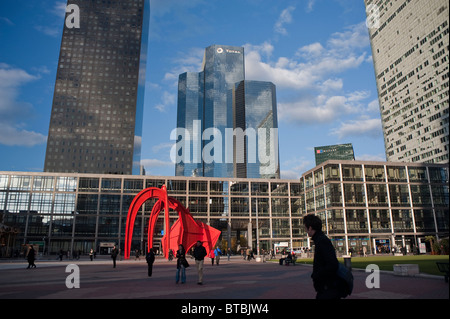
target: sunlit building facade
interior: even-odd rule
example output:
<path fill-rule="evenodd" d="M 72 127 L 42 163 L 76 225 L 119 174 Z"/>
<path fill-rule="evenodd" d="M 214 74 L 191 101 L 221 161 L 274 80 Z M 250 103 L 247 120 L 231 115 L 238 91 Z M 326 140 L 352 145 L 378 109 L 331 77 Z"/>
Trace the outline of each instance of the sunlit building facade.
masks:
<path fill-rule="evenodd" d="M 330 160 L 303 174 L 300 180 L 185 177 L 174 177 L 27 172 L 0 172 L 0 224 L 18 229 L 13 242 L 1 247 L 2 257 L 20 251 L 26 243 L 38 245 L 41 253 L 56 254 L 60 249 L 87 253 L 92 247 L 100 254 L 109 252 L 112 244 L 116 244 L 123 250 L 127 213 L 134 196 L 145 188 L 166 185 L 169 194 L 189 209 L 194 218 L 219 229 L 222 233 L 218 243 L 224 248 L 231 247 L 234 251 L 241 247 L 259 248 L 266 250 L 281 247 L 295 249 L 312 246 L 302 224 L 302 216 L 314 213 L 323 219 L 325 232 L 331 239 L 339 254 L 347 253 L 351 249 L 357 252 L 366 247 L 367 253 L 376 252 L 379 247 L 406 247 L 409 253 L 428 236 L 449 237 L 449 198 L 448 165 L 383 162 L 337 161 Z M 146 249 L 148 220 L 155 200 L 147 200 L 137 217 L 133 235 L 132 249 Z M 162 237 L 161 232 L 165 227 L 162 215 L 157 222 L 153 239 L 157 248 Z M 178 217 L 176 211 L 170 211 L 171 226 Z"/>
<path fill-rule="evenodd" d="M 423 241 L 426 235 L 431 235 L 440 238 L 449 237 L 449 198 L 448 165 L 414 164 L 387 162 L 340 161 L 330 160 L 301 175 L 305 204 L 305 214 L 314 213 L 323 220 L 324 230 L 339 252 L 347 252 L 351 247 L 356 254 L 365 249 L 369 253 L 384 251 L 390 252 L 393 247 L 405 247 L 409 253 Z"/>
<path fill-rule="evenodd" d="M 403 162 L 449 163 L 449 5 L 447 0 L 365 0 L 372 51 L 384 137 L 386 161 Z"/>

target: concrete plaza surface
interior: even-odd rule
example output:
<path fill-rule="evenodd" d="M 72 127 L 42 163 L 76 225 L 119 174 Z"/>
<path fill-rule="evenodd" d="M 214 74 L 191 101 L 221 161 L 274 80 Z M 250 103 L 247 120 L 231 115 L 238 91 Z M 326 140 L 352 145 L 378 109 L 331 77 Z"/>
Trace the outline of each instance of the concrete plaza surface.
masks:
<path fill-rule="evenodd" d="M 262 299 L 268 300 L 289 299 L 314 299 L 315 295 L 310 277 L 312 269 L 310 265 L 281 266 L 277 263 L 269 262 L 244 261 L 242 257 L 234 256 L 228 262 L 226 257 L 222 257 L 219 266 L 212 266 L 209 258 L 205 258 L 203 285 L 197 285 L 197 274 L 194 260 L 188 259 L 191 265 L 186 271 L 187 280 L 185 284 L 175 284 L 176 260 L 168 261 L 158 257 L 153 267 L 153 277 L 147 277 L 147 265 L 144 258 L 117 261 L 117 267 L 113 268 L 111 259 L 106 256 L 101 256 L 92 261 L 85 257 L 80 260 L 36 260 L 36 269 L 26 269 L 28 262 L 20 260 L 0 260 L 0 299 L 187 299 L 225 299 L 229 300 Z M 413 277 L 394 276 L 392 272 L 380 272 L 380 288 L 366 288 L 366 279 L 369 274 L 362 270 L 353 269 L 354 287 L 353 294 L 345 299 L 449 299 L 449 287 L 443 277 L 422 275 Z M 78 264 L 80 277 L 80 288 L 66 288 L 66 278 L 73 273 L 65 268 L 70 264 Z"/>

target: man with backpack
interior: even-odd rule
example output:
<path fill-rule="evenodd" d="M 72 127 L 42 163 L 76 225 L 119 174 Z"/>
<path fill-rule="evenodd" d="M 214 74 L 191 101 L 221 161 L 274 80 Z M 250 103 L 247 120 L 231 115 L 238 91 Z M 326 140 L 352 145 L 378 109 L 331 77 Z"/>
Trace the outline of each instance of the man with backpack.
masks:
<path fill-rule="evenodd" d="M 337 261 L 335 250 L 329 238 L 322 232 L 322 222 L 320 218 L 315 215 L 306 215 L 303 219 L 303 223 L 309 236 L 311 237 L 315 245 L 312 277 L 314 288 L 317 292 L 316 299 L 339 299 L 348 295 L 350 293 L 346 293 L 346 284 L 338 275 L 338 271 L 340 267 L 338 260 Z"/>

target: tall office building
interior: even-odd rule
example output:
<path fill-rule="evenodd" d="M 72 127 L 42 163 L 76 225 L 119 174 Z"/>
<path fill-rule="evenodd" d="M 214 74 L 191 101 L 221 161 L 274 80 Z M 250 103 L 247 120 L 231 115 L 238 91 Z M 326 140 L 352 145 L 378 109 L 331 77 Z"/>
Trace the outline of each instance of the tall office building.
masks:
<path fill-rule="evenodd" d="M 70 11 L 64 24 L 57 72 L 49 130 L 44 172 L 69 172 L 113 174 L 140 174 L 140 150 L 141 144 L 146 62 L 148 39 L 150 5 L 149 0 L 107 1 L 94 0 L 68 0 L 67 7 Z M 79 17 L 79 25 L 72 23 Z"/>
<path fill-rule="evenodd" d="M 235 177 L 258 178 L 280 178 L 278 143 L 278 128 L 277 113 L 276 88 L 273 83 L 260 81 L 245 80 L 236 84 L 233 99 L 233 115 L 234 123 L 233 127 L 236 132 L 236 136 L 233 142 L 233 165 Z M 237 130 L 242 130 L 244 136 L 239 136 L 240 131 Z"/>
<path fill-rule="evenodd" d="M 446 163 L 449 159 L 449 21 L 449 6 L 447 0 L 365 0 L 380 107 L 387 161 L 406 162 Z"/>
<path fill-rule="evenodd" d="M 178 91 L 177 138 L 175 175 L 180 176 L 232 177 L 279 177 L 278 144 L 277 132 L 264 137 L 264 142 L 272 140 L 271 149 L 267 150 L 267 155 L 261 164 L 258 155 L 250 166 L 245 166 L 249 158 L 254 159 L 254 152 L 261 148 L 253 143 L 253 138 L 249 143 L 248 133 L 258 132 L 258 126 L 264 125 L 265 133 L 277 128 L 276 103 L 275 87 L 271 82 L 245 81 L 244 62 L 244 49 L 240 47 L 217 45 L 213 45 L 206 48 L 201 72 L 180 73 Z M 269 112 L 273 116 L 268 120 Z M 268 173 L 271 168 L 273 173 Z M 253 152 L 248 154 L 249 149 Z"/>
<path fill-rule="evenodd" d="M 177 122 L 177 132 L 179 140 L 183 139 L 185 143 L 179 153 L 179 159 L 176 164 L 175 176 L 203 176 L 203 166 L 201 158 L 202 143 L 201 139 L 202 131 L 203 107 L 203 91 L 200 89 L 203 78 L 203 73 L 190 73 L 184 73 L 179 76 L 178 89 Z"/>
<path fill-rule="evenodd" d="M 355 160 L 354 152 L 353 147 L 351 143 L 334 145 L 324 146 L 319 146 L 314 148 L 316 166 L 328 160 Z"/>

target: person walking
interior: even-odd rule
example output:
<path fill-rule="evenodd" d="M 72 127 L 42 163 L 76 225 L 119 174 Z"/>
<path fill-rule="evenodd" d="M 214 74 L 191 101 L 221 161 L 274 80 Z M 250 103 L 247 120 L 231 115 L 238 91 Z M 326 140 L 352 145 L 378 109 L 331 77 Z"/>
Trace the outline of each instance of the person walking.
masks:
<path fill-rule="evenodd" d="M 36 268 L 36 266 L 34 262 L 35 260 L 35 251 L 33 247 L 34 246 L 30 246 L 29 253 L 28 251 L 27 257 L 28 265 L 27 269 L 34 268 Z"/>
<path fill-rule="evenodd" d="M 155 255 L 154 250 L 152 247 L 147 254 L 146 259 L 146 261 L 148 265 L 148 277 L 150 277 L 152 276 L 152 272 L 153 264 L 155 260 Z"/>
<path fill-rule="evenodd" d="M 222 252 L 221 251 L 219 247 L 216 247 L 215 251 L 214 251 L 216 263 L 217 267 L 219 265 L 220 257 Z"/>
<path fill-rule="evenodd" d="M 214 250 L 211 250 L 209 254 L 209 256 L 211 259 L 212 266 L 214 266 L 214 261 L 215 255 Z"/>
<path fill-rule="evenodd" d="M 180 279 L 180 272 L 181 274 L 181 284 L 184 284 L 186 281 L 186 276 L 185 269 L 190 266 L 189 265 L 186 259 L 186 252 L 184 247 L 181 243 L 176 253 L 177 262 L 176 283 L 177 285 Z"/>
<path fill-rule="evenodd" d="M 329 238 L 322 232 L 322 221 L 318 216 L 310 214 L 312 215 L 306 215 L 303 219 L 303 223 L 309 236 L 311 237 L 315 244 L 312 277 L 314 289 L 317 292 L 316 299 L 339 299 L 338 281 L 337 272 L 339 265 L 334 248 Z"/>
<path fill-rule="evenodd" d="M 207 254 L 206 250 L 203 246 L 201 241 L 197 241 L 196 246 L 193 253 L 195 259 L 198 275 L 198 283 L 196 284 L 202 285 L 203 283 L 203 271 L 204 257 L 208 255 Z"/>
<path fill-rule="evenodd" d="M 94 249 L 93 251 L 92 247 L 89 253 L 90 260 L 93 261 L 94 253 Z"/>
<path fill-rule="evenodd" d="M 113 268 L 116 268 L 116 259 L 118 255 L 119 252 L 117 246 L 116 248 L 115 244 L 111 252 L 111 257 L 113 261 Z"/>

